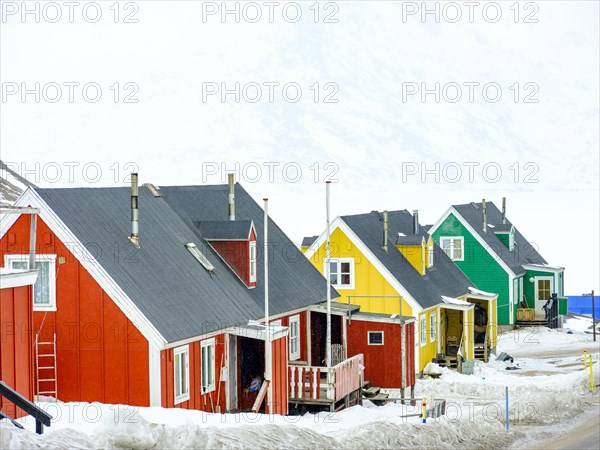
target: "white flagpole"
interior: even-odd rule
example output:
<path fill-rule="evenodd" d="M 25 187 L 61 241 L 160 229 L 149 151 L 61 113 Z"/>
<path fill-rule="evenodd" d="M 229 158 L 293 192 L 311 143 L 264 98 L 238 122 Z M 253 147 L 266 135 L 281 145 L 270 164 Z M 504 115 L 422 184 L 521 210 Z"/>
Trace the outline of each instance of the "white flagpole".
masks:
<path fill-rule="evenodd" d="M 272 363 L 272 351 L 269 320 L 269 311 L 268 272 L 269 251 L 268 242 L 268 198 L 264 198 L 264 249 L 263 253 L 264 263 L 264 280 L 265 324 L 266 329 L 265 346 L 265 382 L 268 382 L 266 404 L 268 413 L 272 413 L 272 387 L 271 383 Z"/>
<path fill-rule="evenodd" d="M 329 207 L 330 199 L 330 181 L 326 181 L 326 218 L 327 222 L 326 227 L 326 268 L 327 290 L 327 317 L 326 340 L 326 365 L 329 369 L 332 365 L 331 338 L 331 289 L 330 266 L 330 260 L 331 256 L 330 251 L 330 205 Z"/>

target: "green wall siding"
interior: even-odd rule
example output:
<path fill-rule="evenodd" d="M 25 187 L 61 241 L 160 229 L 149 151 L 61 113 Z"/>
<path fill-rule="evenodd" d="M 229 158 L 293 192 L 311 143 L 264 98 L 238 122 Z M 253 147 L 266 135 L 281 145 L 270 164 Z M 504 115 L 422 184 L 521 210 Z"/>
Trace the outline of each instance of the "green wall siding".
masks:
<path fill-rule="evenodd" d="M 508 248 L 509 248 L 510 242 L 510 237 L 509 233 L 498 233 L 496 235 L 503 244 Z"/>
<path fill-rule="evenodd" d="M 500 265 L 478 241 L 470 233 L 458 220 L 453 214 L 450 214 L 432 236 L 439 246 L 441 236 L 464 236 L 464 261 L 454 261 L 457 265 L 474 284 L 476 288 L 489 292 L 498 294 L 497 308 L 498 312 L 498 324 L 510 324 L 509 297 L 509 284 L 510 280 L 508 275 Z"/>
<path fill-rule="evenodd" d="M 553 272 L 542 271 L 528 270 L 524 278 L 524 293 L 526 297 L 527 303 L 529 307 L 534 308 L 535 306 L 535 283 L 532 283 L 528 280 L 533 277 L 534 278 L 540 276 L 555 277 Z M 553 291 L 557 293 L 559 298 L 564 296 L 563 288 L 562 271 L 558 276 L 554 278 L 554 282 Z"/>

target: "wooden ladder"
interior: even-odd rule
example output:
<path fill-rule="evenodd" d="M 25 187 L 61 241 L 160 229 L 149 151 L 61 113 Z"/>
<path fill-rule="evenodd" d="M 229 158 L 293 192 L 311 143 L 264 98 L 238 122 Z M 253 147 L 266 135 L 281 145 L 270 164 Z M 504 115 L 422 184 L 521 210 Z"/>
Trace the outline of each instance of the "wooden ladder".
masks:
<path fill-rule="evenodd" d="M 36 347 L 37 385 L 37 395 L 51 395 L 57 399 L 57 379 L 56 356 L 56 334 L 53 335 L 53 340 L 48 342 L 39 342 L 39 334 L 37 334 L 35 343 Z M 43 383 L 44 390 L 40 390 Z"/>

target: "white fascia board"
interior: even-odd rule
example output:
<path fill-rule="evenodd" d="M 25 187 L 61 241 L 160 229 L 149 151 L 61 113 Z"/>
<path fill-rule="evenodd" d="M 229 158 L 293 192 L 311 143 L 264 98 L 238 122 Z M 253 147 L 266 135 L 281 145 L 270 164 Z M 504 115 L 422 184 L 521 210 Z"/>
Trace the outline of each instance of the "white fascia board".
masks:
<path fill-rule="evenodd" d="M 481 237 L 477 231 L 467 222 L 452 205 L 444 214 L 430 229 L 430 234 L 434 234 L 437 229 L 452 213 L 457 219 L 478 242 L 508 274 L 511 279 L 517 276 L 512 270 L 500 257 Z"/>
<path fill-rule="evenodd" d="M 533 264 L 523 264 L 522 267 L 527 270 L 546 271 L 548 272 L 559 273 L 564 271 L 564 267 L 548 266 Z"/>
<path fill-rule="evenodd" d="M 161 372 L 161 368 L 160 349 L 149 343 L 149 391 L 149 398 L 150 402 L 149 406 L 162 406 L 162 395 Z"/>
<path fill-rule="evenodd" d="M 40 217 L 58 238 L 75 257 L 84 268 L 110 297 L 127 317 L 149 342 L 159 348 L 163 348 L 167 341 L 141 311 L 90 252 L 85 248 L 83 244 L 33 188 L 29 187 L 19 198 L 15 204 L 17 206 L 32 206 L 40 209 Z M 2 231 L 6 233 L 10 227 Z"/>
<path fill-rule="evenodd" d="M 363 242 L 359 238 L 343 220 L 339 215 L 333 221 L 330 226 L 331 234 L 338 228 L 343 232 L 367 259 L 402 297 L 410 305 L 413 310 L 413 315 L 423 309 L 419 304 L 408 292 L 393 275 L 379 260 Z M 314 254 L 326 241 L 326 232 L 325 230 L 309 248 L 305 254 L 309 260 Z"/>
<path fill-rule="evenodd" d="M 0 289 L 12 288 L 26 286 L 31 286 L 35 284 L 37 278 L 38 272 L 37 270 L 27 270 L 23 271 L 12 271 L 9 273 L 0 273 Z"/>

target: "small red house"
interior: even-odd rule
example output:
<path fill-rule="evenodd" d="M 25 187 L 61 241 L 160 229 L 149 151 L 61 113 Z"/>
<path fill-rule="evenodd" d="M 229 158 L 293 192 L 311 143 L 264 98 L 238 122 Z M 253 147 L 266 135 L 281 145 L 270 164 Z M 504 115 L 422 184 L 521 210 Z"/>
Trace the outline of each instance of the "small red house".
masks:
<path fill-rule="evenodd" d="M 226 186 L 140 187 L 131 188 L 26 189 L 15 205 L 39 208 L 36 242 L 36 267 L 39 275 L 33 290 L 33 342 L 56 342 L 56 358 L 42 363 L 38 353 L 34 375 L 40 383 L 38 394 L 55 396 L 63 401 L 82 401 L 185 408 L 216 412 L 250 410 L 257 396 L 252 384 L 264 375 L 265 328 L 248 321 L 264 319 L 263 240 L 263 209 L 237 184 L 235 215 L 230 214 L 233 195 Z M 324 300 L 326 281 L 279 228 L 269 221 L 270 264 L 269 284 L 271 316 L 291 314 Z M 263 411 L 288 414 L 288 352 L 288 344 L 297 342 L 300 327 L 274 327 L 271 334 L 272 350 L 271 408 L 262 406 Z M 0 259 L 9 270 L 23 267 L 29 252 L 29 217 L 13 214 L 0 222 Z M 57 374 L 50 378 L 44 370 Z"/>
<path fill-rule="evenodd" d="M 0 348 L 0 379 L 30 401 L 34 401 L 34 368 L 32 334 L 32 314 L 33 294 L 32 287 L 37 277 L 37 271 L 0 268 L 0 325 L 1 329 Z M 27 414 L 24 411 L 0 397 L 0 410 L 12 418 L 19 418 Z"/>

